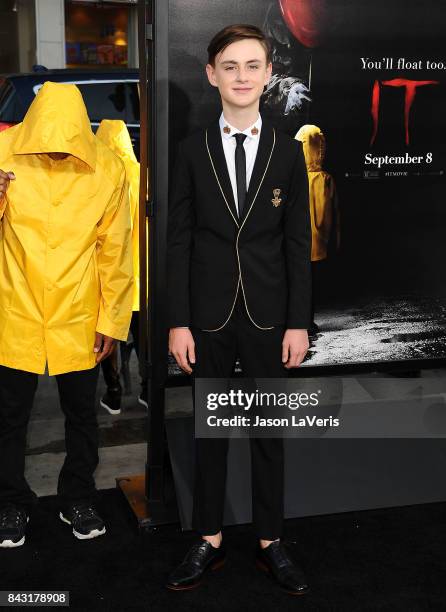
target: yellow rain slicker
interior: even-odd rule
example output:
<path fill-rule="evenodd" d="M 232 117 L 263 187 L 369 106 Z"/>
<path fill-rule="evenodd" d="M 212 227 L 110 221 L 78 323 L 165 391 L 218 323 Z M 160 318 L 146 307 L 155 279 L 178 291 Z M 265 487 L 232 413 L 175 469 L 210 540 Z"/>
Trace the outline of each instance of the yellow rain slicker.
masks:
<path fill-rule="evenodd" d="M 31 105 L 22 123 L 0 133 L 0 169 L 14 172 L 16 180 L 10 182 L 6 197 L 0 204 L 0 365 L 36 373 L 43 373 L 47 362 L 50 375 L 92 368 L 96 364 L 93 349 L 96 331 L 124 341 L 127 337 L 131 314 L 133 289 L 130 214 L 124 165 L 120 159 L 92 133 L 86 109 L 81 94 L 75 85 L 46 82 Z M 54 161 L 48 155 L 51 151 L 70 154 L 66 159 Z"/>
<path fill-rule="evenodd" d="M 136 158 L 130 136 L 126 124 L 121 120 L 102 120 L 95 135 L 124 161 L 129 192 L 130 212 L 130 216 L 132 232 L 132 244 L 133 266 L 134 281 L 133 298 L 133 311 L 139 311 L 140 274 L 139 271 L 139 194 L 140 166 Z"/>
<path fill-rule="evenodd" d="M 322 168 L 325 154 L 325 138 L 319 127 L 307 124 L 301 127 L 295 137 L 298 141 L 302 142 L 307 168 L 309 184 L 309 194 L 312 235 L 312 246 L 311 261 L 317 261 L 327 259 L 327 249 L 334 222 L 337 240 L 339 246 L 340 235 L 339 214 L 336 189 L 333 177 Z"/>

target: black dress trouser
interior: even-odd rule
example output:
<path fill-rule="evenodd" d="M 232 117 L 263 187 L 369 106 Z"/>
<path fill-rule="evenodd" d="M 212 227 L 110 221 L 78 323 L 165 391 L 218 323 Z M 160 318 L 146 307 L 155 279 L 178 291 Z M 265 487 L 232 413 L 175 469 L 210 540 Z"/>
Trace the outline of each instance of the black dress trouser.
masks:
<path fill-rule="evenodd" d="M 104 378 L 108 391 L 116 395 L 122 396 L 122 391 L 121 378 L 119 370 L 118 357 L 118 348 L 120 343 L 122 348 L 127 343 L 123 341 L 116 343 L 110 356 L 101 362 L 101 366 Z M 133 345 L 138 359 L 140 355 L 139 348 L 139 311 L 133 311 L 130 326 L 133 338 Z M 125 367 L 128 369 L 128 361 L 130 357 L 131 348 L 126 354 L 127 365 L 124 365 L 123 350 L 121 347 L 122 374 Z M 147 380 L 142 376 L 141 385 L 144 389 L 147 384 Z"/>
<path fill-rule="evenodd" d="M 288 372 L 282 365 L 282 341 L 285 330 L 283 326 L 269 330 L 259 330 L 248 317 L 240 290 L 231 319 L 220 331 L 206 332 L 196 328 L 191 328 L 195 344 L 196 362 L 192 376 L 199 378 L 231 378 L 237 357 L 239 356 L 244 377 L 273 378 L 287 377 Z M 250 438 L 252 486 L 252 510 L 254 530 L 260 539 L 273 540 L 281 536 L 283 527 L 284 465 L 283 439 Z M 195 438 L 195 475 L 192 525 L 201 535 L 211 535 L 219 532 L 222 526 L 225 493 L 228 438 Z M 204 410 L 202 406 L 195 405 L 194 410 Z"/>
<path fill-rule="evenodd" d="M 93 475 L 98 463 L 98 429 L 95 405 L 95 396 L 99 369 L 97 365 L 92 369 L 61 374 L 56 376 L 62 410 L 65 415 L 65 429 L 66 457 L 59 476 L 57 491 L 62 504 L 78 501 L 92 501 L 96 495 L 95 483 Z M 9 503 L 28 506 L 34 502 L 36 497 L 25 479 L 25 458 L 27 427 L 38 382 L 37 374 L 0 366 L 0 506 Z"/>
<path fill-rule="evenodd" d="M 122 388 L 120 380 L 120 376 L 118 362 L 118 354 L 119 342 L 116 342 L 113 347 L 112 351 L 108 357 L 101 362 L 101 366 L 104 378 L 108 391 L 120 396 L 122 395 Z"/>

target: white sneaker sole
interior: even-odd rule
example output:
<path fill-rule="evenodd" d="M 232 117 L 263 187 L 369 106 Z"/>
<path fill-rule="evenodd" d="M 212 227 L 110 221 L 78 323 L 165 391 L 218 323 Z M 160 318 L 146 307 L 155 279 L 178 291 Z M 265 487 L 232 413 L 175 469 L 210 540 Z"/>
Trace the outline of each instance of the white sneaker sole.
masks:
<path fill-rule="evenodd" d="M 101 400 L 100 401 L 100 406 L 105 409 L 108 413 L 112 415 L 116 415 L 121 414 L 121 409 L 116 410 L 112 409 L 106 404 Z"/>
<path fill-rule="evenodd" d="M 25 536 L 23 536 L 18 542 L 14 542 L 11 540 L 5 540 L 1 542 L 0 543 L 0 547 L 3 548 L 11 548 L 18 547 L 23 545 L 25 541 Z"/>
<path fill-rule="evenodd" d="M 18 547 L 23 545 L 25 541 L 25 536 L 23 536 L 18 542 L 14 542 L 11 540 L 4 540 L 0 543 L 0 547 L 3 548 L 11 548 Z M 27 523 L 29 523 L 29 517 L 27 517 Z"/>
<path fill-rule="evenodd" d="M 81 540 L 92 539 L 106 533 L 106 530 L 105 525 L 102 530 L 95 529 L 93 530 L 88 534 L 82 534 L 78 532 L 73 528 L 73 533 L 75 537 Z M 60 511 L 59 516 L 61 520 L 71 526 L 71 522 L 63 516 L 63 515 Z"/>
<path fill-rule="evenodd" d="M 140 397 L 138 397 L 138 403 L 142 405 L 147 409 L 148 409 L 148 403 Z"/>

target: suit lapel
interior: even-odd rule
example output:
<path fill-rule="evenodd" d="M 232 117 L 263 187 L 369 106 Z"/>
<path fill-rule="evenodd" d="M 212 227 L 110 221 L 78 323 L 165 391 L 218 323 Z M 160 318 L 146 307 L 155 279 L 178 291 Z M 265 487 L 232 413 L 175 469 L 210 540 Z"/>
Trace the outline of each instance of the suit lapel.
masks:
<path fill-rule="evenodd" d="M 248 213 L 255 198 L 261 184 L 271 156 L 274 140 L 273 126 L 262 117 L 262 125 L 257 153 L 251 177 L 244 209 L 244 216 Z"/>
<path fill-rule="evenodd" d="M 224 153 L 220 131 L 220 127 L 218 121 L 210 126 L 207 131 L 208 148 L 219 185 L 223 193 L 224 197 L 237 225 L 239 224 L 238 214 L 235 203 L 231 183 Z"/>

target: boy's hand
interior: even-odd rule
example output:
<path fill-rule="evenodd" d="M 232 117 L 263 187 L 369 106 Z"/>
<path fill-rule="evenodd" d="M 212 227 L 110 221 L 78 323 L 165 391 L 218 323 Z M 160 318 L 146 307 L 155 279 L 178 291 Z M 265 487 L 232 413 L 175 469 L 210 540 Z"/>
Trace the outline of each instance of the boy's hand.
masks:
<path fill-rule="evenodd" d="M 282 346 L 282 362 L 287 369 L 299 367 L 303 360 L 308 350 L 309 346 L 308 333 L 306 329 L 287 329 L 284 335 Z"/>
<path fill-rule="evenodd" d="M 96 336 L 95 341 L 93 352 L 96 353 L 96 363 L 100 362 L 107 358 L 111 353 L 115 344 L 117 341 L 113 338 L 96 332 Z"/>
<path fill-rule="evenodd" d="M 10 181 L 15 179 L 16 178 L 13 172 L 12 171 L 8 172 L 4 172 L 4 171 L 0 169 L 0 201 L 1 203 L 3 199 L 9 186 Z"/>
<path fill-rule="evenodd" d="M 174 357 L 177 363 L 182 370 L 189 374 L 193 373 L 190 364 L 195 364 L 195 345 L 192 334 L 188 328 L 171 328 L 169 332 L 169 351 Z"/>

